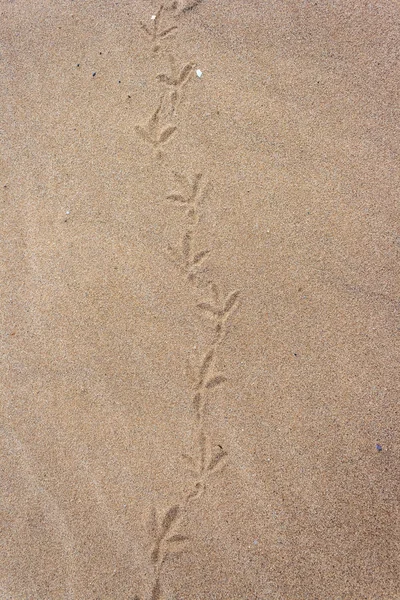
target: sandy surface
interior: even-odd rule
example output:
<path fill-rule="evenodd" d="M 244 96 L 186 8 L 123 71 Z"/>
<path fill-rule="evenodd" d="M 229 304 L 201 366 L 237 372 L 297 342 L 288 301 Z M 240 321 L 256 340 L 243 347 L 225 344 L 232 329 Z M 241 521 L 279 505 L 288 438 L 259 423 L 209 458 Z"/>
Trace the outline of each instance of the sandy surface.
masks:
<path fill-rule="evenodd" d="M 399 89 L 400 3 L 390 0 L 215 0 L 166 2 L 165 7 L 143 0 L 0 0 L 1 403 L 1 517 L 0 600 L 400 600 L 399 246 Z"/>

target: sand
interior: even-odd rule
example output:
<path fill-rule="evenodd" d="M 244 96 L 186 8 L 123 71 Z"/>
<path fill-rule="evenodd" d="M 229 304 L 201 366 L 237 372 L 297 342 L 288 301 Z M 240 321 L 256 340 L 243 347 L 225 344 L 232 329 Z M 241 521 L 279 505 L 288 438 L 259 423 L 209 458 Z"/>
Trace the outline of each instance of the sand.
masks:
<path fill-rule="evenodd" d="M 153 3 L 146 0 L 2 0 L 0 41 L 1 421 L 1 495 L 0 600 L 400 600 L 399 286 L 399 88 L 400 4 L 394 0 L 212 0 Z"/>

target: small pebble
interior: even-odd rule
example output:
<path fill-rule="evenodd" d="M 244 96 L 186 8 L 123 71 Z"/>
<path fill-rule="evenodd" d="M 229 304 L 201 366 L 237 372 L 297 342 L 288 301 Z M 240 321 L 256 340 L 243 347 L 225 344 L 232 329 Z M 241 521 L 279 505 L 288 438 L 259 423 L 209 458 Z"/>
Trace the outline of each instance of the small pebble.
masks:
<path fill-rule="evenodd" d="M 156 18 L 156 15 L 152 15 L 151 18 L 153 20 L 157 19 Z"/>
<path fill-rule="evenodd" d="M 94 78 L 96 74 L 96 72 L 93 72 L 92 75 Z"/>
<path fill-rule="evenodd" d="M 66 214 L 69 215 L 70 213 L 69 209 L 68 211 L 67 209 Z"/>
<path fill-rule="evenodd" d="M 202 71 L 200 69 L 196 69 L 196 73 L 199 78 L 202 77 Z"/>
<path fill-rule="evenodd" d="M 381 452 L 383 448 L 382 447 L 380 444 L 376 444 L 376 448 L 378 452 Z"/>

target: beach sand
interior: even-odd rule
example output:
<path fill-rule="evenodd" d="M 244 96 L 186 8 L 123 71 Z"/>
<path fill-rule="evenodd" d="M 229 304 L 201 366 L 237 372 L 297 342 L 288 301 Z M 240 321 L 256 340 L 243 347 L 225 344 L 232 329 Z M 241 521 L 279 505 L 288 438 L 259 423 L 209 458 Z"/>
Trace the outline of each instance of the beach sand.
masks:
<path fill-rule="evenodd" d="M 143 0 L 1 0 L 0 46 L 1 422 L 1 511 L 0 600 L 400 600 L 399 229 L 399 74 L 400 8 L 398 1 L 336 0 L 167 0 L 164 5 Z"/>

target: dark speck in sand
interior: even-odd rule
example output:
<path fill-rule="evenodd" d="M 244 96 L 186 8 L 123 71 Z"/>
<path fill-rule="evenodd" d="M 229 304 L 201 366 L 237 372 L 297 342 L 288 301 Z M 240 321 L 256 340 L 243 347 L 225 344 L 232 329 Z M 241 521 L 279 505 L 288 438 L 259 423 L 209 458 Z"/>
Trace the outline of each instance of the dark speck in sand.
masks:
<path fill-rule="evenodd" d="M 376 448 L 378 452 L 381 452 L 383 448 L 382 447 L 380 444 L 376 444 Z"/>
<path fill-rule="evenodd" d="M 93 72 L 92 75 L 94 78 L 96 76 L 96 72 Z"/>

